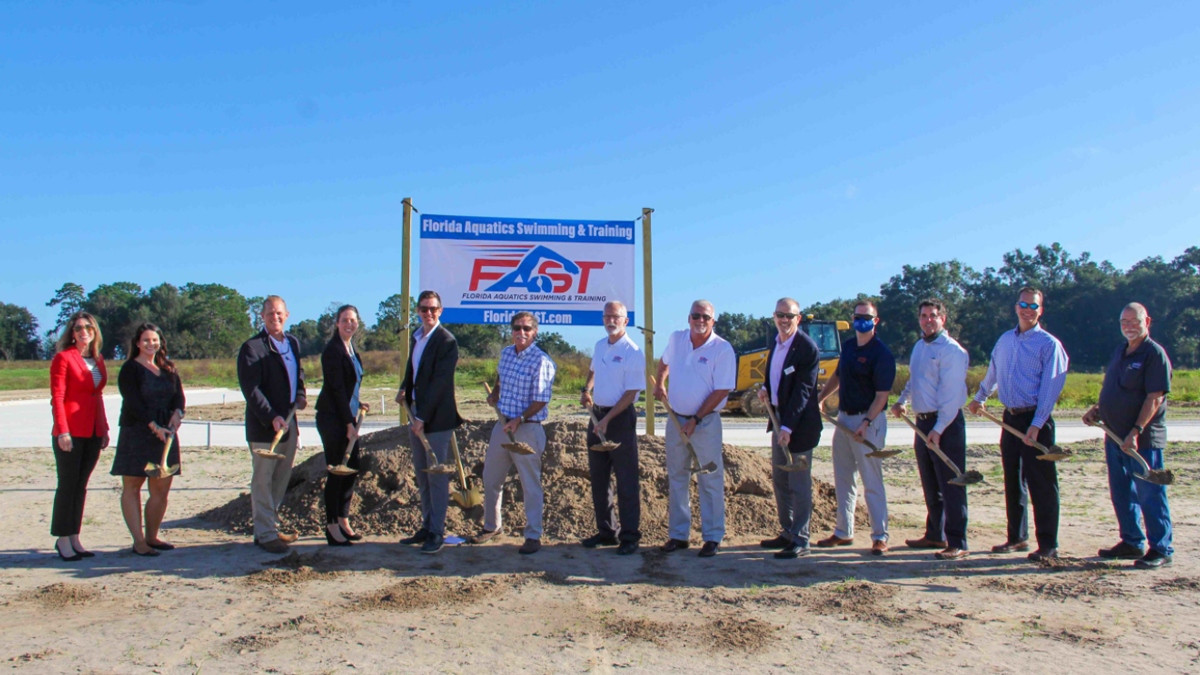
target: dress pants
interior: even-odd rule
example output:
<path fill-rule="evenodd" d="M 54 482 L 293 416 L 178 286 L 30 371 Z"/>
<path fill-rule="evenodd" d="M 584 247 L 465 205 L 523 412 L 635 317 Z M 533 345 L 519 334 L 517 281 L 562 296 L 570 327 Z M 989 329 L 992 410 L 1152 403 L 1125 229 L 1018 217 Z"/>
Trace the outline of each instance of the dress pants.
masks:
<path fill-rule="evenodd" d="M 809 548 L 810 524 L 812 509 L 812 449 L 798 453 L 793 453 L 776 442 L 773 434 L 772 445 L 772 478 L 778 517 L 782 535 L 803 548 Z M 782 471 L 778 466 L 807 460 L 811 469 L 791 472 Z"/>
<path fill-rule="evenodd" d="M 276 460 L 261 457 L 251 452 L 252 465 L 251 494 L 254 533 L 258 542 L 266 542 L 278 538 L 278 530 L 279 524 L 277 512 L 285 496 L 298 443 L 299 433 L 297 421 L 293 418 L 287 438 L 280 442 L 275 451 L 284 457 Z M 265 444 L 252 443 L 256 446 Z"/>
<path fill-rule="evenodd" d="M 834 535 L 843 539 L 852 539 L 854 535 L 854 516 L 857 497 L 857 476 L 861 474 L 865 499 L 871 523 L 873 541 L 888 540 L 888 507 L 882 471 L 882 459 L 865 456 L 873 450 L 837 428 L 833 438 L 832 458 L 835 475 L 835 488 L 838 505 Z M 887 430 L 887 420 L 882 412 L 865 432 L 865 438 L 880 449 L 884 449 Z M 839 410 L 838 421 L 852 430 L 857 429 L 867 414 L 849 415 Z"/>
<path fill-rule="evenodd" d="M 713 462 L 717 468 L 712 474 L 696 474 L 701 522 L 701 532 L 703 541 L 721 543 L 725 533 L 725 514 L 724 471 L 722 445 L 722 425 L 719 413 L 706 415 L 689 438 L 701 465 Z M 668 511 L 669 515 L 669 538 L 684 541 L 689 540 L 691 521 L 690 490 L 692 460 L 679 431 L 673 423 L 667 425 L 665 437 L 666 463 L 669 485 Z M 680 423 L 685 424 L 688 418 L 680 416 Z"/>
<path fill-rule="evenodd" d="M 1008 543 L 1028 540 L 1028 505 L 1032 501 L 1038 549 L 1046 551 L 1058 548 L 1059 505 L 1059 490 L 1056 463 L 1037 459 L 1042 453 L 1037 449 L 1024 443 L 1022 439 L 1005 430 L 1001 435 L 1000 444 L 1005 485 Z M 1028 429 L 1036 411 L 1015 414 L 1006 410 L 1003 418 L 1006 423 L 1023 433 Z M 1037 440 L 1047 448 L 1055 442 L 1055 425 L 1052 416 L 1040 430 Z"/>
<path fill-rule="evenodd" d="M 433 534 L 445 536 L 445 524 L 449 501 L 450 474 L 428 474 L 425 469 L 431 468 L 423 445 L 409 427 L 409 439 L 419 496 L 422 519 L 422 528 Z M 450 441 L 454 431 L 448 430 L 424 434 L 431 447 L 436 463 L 445 465 L 449 453 Z"/>
<path fill-rule="evenodd" d="M 350 503 L 358 474 L 343 476 L 327 473 L 324 494 L 326 510 L 326 524 L 337 523 L 339 518 L 345 518 L 349 516 Z M 316 424 L 322 442 L 325 461 L 327 465 L 337 466 L 341 464 L 345 455 L 348 443 L 346 426 L 333 414 L 317 413 Z M 346 465 L 354 469 L 360 469 L 359 442 L 357 438 Z"/>
<path fill-rule="evenodd" d="M 945 462 L 931 451 L 920 437 L 916 436 L 914 445 L 917 465 L 921 480 L 927 512 L 925 539 L 947 542 L 948 547 L 968 550 L 967 541 L 968 509 L 966 487 L 948 483 L 956 475 Z M 961 471 L 965 471 L 966 457 L 965 419 L 960 410 L 955 419 L 942 433 L 938 447 Z M 927 435 L 932 431 L 937 422 L 936 415 L 925 419 L 917 419 L 917 427 Z"/>
<path fill-rule="evenodd" d="M 1133 477 L 1142 473 L 1141 464 L 1122 451 L 1114 441 L 1106 438 L 1106 458 L 1111 498 L 1118 522 L 1122 542 L 1143 549 L 1149 535 L 1149 548 L 1163 555 L 1173 555 L 1172 538 L 1172 526 L 1166 486 L 1154 484 Z M 1161 470 L 1163 466 L 1163 449 L 1146 449 L 1136 450 L 1146 461 L 1152 470 Z M 1145 526 L 1144 532 L 1139 520 L 1144 520 Z"/>
<path fill-rule="evenodd" d="M 78 535 L 81 529 L 88 482 L 101 454 L 101 437 L 83 437 L 71 436 L 72 448 L 71 452 L 65 452 L 60 449 L 56 438 L 52 436 L 51 441 L 56 464 L 58 481 L 53 506 L 51 529 L 52 536 L 60 537 Z"/>
<path fill-rule="evenodd" d="M 520 479 L 523 493 L 526 522 L 524 537 L 528 539 L 540 539 L 543 531 L 542 524 L 544 496 L 541 480 L 542 457 L 546 443 L 545 431 L 540 423 L 522 423 L 514 435 L 517 442 L 524 442 L 535 450 L 534 455 L 522 455 L 502 448 L 501 443 L 509 443 L 508 435 L 503 431 L 503 426 L 497 421 L 494 425 L 485 457 L 483 480 L 485 493 L 484 504 L 484 529 L 490 531 L 502 527 L 502 488 L 511 468 L 515 465 Z"/>
<path fill-rule="evenodd" d="M 640 487 L 638 450 L 636 430 L 636 416 L 631 405 L 611 420 L 607 428 L 606 439 L 620 445 L 610 452 L 588 452 L 588 458 L 593 504 L 596 517 L 598 534 L 604 537 L 616 537 L 623 541 L 639 542 L 641 538 L 640 525 Z M 588 447 L 601 442 L 589 421 L 587 440 Z M 615 505 L 611 477 L 616 473 L 616 487 L 617 499 Z"/>

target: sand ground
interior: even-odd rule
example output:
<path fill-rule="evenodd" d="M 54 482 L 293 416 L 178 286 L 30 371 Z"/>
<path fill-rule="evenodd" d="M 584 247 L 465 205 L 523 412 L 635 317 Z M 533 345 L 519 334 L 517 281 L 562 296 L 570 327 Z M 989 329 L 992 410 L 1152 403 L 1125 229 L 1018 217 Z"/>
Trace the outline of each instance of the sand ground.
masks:
<path fill-rule="evenodd" d="M 660 673 L 709 671 L 878 673 L 886 671 L 935 672 L 1187 673 L 1200 671 L 1200 488 L 1200 461 L 1195 445 L 1172 457 L 1181 484 L 1171 488 L 1177 553 L 1175 566 L 1151 573 L 1097 560 L 1095 550 L 1117 541 L 1100 451 L 1078 445 L 1079 457 L 1061 466 L 1063 559 L 1053 566 L 1032 565 L 1021 555 L 974 554 L 964 562 L 944 563 L 903 547 L 904 538 L 920 536 L 925 510 L 909 454 L 887 461 L 894 551 L 882 559 L 867 555 L 868 533 L 859 532 L 856 545 L 780 562 L 756 546 L 761 533 L 731 533 L 717 558 L 704 561 L 692 551 L 661 555 L 650 541 L 637 556 L 617 557 L 611 549 L 586 550 L 571 542 L 548 544 L 537 556 L 518 556 L 516 536 L 492 545 L 449 547 L 434 557 L 374 536 L 352 548 L 331 548 L 315 538 L 304 538 L 281 560 L 194 515 L 227 503 L 246 490 L 250 467 L 243 448 L 185 451 L 185 475 L 177 479 L 163 536 L 181 548 L 152 559 L 133 556 L 117 502 L 116 479 L 107 474 L 112 452 L 107 450 L 93 479 L 82 539 L 100 555 L 84 562 L 64 563 L 52 555 L 48 524 L 54 485 L 53 459 L 47 448 L 0 450 L 0 503 L 8 537 L 0 552 L 0 665 L 27 673 Z M 985 473 L 988 483 L 971 489 L 971 546 L 980 552 L 1003 539 L 1003 489 L 994 448 L 973 449 L 971 466 Z M 816 476 L 832 481 L 828 449 L 817 453 Z M 319 451 L 309 447 L 296 462 Z"/>

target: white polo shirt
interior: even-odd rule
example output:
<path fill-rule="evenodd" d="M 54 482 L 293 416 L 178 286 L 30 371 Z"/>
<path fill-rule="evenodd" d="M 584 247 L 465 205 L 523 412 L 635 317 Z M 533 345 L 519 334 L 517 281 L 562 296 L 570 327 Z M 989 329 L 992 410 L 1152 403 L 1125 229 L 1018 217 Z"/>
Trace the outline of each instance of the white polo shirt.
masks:
<path fill-rule="evenodd" d="M 626 333 L 614 343 L 610 344 L 607 337 L 599 341 L 594 348 L 591 366 L 594 377 L 593 399 L 598 406 L 613 407 L 628 390 L 645 390 L 646 371 L 645 358 L 643 353 Z"/>
<path fill-rule="evenodd" d="M 705 400 L 716 390 L 733 390 L 736 385 L 736 356 L 730 343 L 712 332 L 706 342 L 693 350 L 690 338 L 691 330 L 681 330 L 671 334 L 661 361 L 669 366 L 668 381 L 668 400 L 671 407 L 677 414 L 691 416 L 697 413 Z M 722 400 L 713 411 L 724 409 L 726 401 Z"/>

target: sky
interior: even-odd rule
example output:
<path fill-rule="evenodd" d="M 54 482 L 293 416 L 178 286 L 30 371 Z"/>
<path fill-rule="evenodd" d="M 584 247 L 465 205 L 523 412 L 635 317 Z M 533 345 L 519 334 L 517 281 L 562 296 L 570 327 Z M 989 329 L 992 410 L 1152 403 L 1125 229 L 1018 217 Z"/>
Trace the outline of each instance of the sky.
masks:
<path fill-rule="evenodd" d="M 44 304 L 68 280 L 90 289 L 104 283 L 222 283 L 248 296 L 278 294 L 288 299 L 293 321 L 317 317 L 331 302 L 353 302 L 370 324 L 379 301 L 400 290 L 402 198 L 427 214 L 631 221 L 652 207 L 655 329 L 683 329 L 691 300 L 705 296 L 718 310 L 766 315 L 784 294 L 805 304 L 877 290 L 904 265 L 957 259 L 977 268 L 1000 265 L 1003 252 L 1055 242 L 1125 268 L 1149 255 L 1172 258 L 1200 241 L 1200 3 L 986 3 L 777 2 L 439 3 L 49 2 L 4 4 L 0 20 L 0 301 L 27 306 L 47 328 L 57 313 Z M 603 335 L 596 327 L 562 330 L 572 343 L 588 347 Z"/>

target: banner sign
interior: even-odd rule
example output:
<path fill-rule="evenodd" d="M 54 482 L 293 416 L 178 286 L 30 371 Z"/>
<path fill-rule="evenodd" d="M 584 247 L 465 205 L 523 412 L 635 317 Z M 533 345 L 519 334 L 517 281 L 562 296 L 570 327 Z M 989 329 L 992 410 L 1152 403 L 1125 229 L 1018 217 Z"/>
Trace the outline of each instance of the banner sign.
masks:
<path fill-rule="evenodd" d="M 514 313 L 525 310 L 535 313 L 541 325 L 603 325 L 603 307 L 608 301 L 619 300 L 627 306 L 630 326 L 634 324 L 634 221 L 611 221 L 498 218 L 423 214 L 420 223 L 420 288 L 438 291 L 445 308 L 440 320 L 447 323 L 508 324 Z"/>

